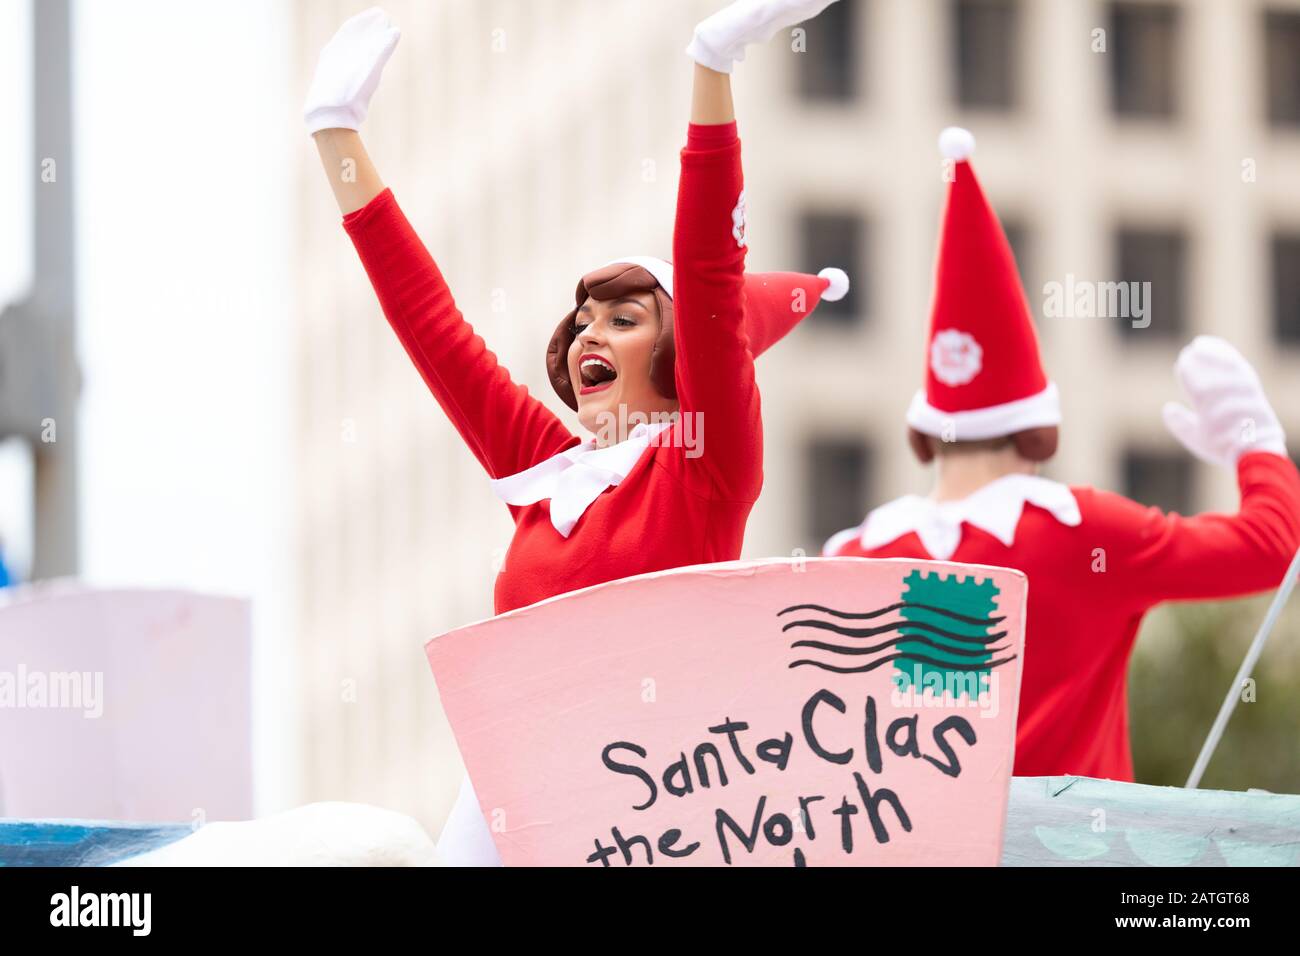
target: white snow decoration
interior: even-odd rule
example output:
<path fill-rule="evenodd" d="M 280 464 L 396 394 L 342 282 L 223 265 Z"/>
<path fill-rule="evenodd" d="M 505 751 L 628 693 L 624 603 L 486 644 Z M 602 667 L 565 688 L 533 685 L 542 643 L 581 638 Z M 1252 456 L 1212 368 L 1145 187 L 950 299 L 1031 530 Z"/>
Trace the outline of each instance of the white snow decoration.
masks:
<path fill-rule="evenodd" d="M 261 819 L 244 822 L 215 822 L 204 825 L 193 834 L 177 842 L 116 864 L 125 866 L 438 866 L 434 843 L 417 822 L 404 814 L 368 805 L 322 801 Z"/>

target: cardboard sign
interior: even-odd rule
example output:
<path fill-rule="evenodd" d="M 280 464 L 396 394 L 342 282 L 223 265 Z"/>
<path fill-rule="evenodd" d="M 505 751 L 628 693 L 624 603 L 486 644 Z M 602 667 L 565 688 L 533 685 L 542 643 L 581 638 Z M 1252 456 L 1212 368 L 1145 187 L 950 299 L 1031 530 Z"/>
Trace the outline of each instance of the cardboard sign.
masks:
<path fill-rule="evenodd" d="M 173 591 L 97 590 L 62 582 L 20 588 L 0 596 L 0 817 L 97 819 L 147 822 L 246 819 L 252 812 L 251 716 L 249 690 L 251 640 L 249 604 L 246 600 Z"/>
<path fill-rule="evenodd" d="M 503 862 L 507 865 L 995 865 L 999 862 L 1011 772 L 1022 660 L 1026 579 L 1017 571 L 948 563 L 842 558 L 728 563 L 646 575 L 585 589 L 442 635 L 426 647 L 444 706 Z"/>

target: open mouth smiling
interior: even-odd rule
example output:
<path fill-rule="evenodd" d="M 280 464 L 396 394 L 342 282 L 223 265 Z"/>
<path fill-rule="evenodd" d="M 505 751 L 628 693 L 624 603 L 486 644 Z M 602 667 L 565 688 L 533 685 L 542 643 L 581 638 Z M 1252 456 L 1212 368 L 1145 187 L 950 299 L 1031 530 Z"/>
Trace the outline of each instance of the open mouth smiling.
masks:
<path fill-rule="evenodd" d="M 590 354 L 584 354 L 580 360 L 580 372 L 582 387 L 580 394 L 586 395 L 601 391 L 609 388 L 617 377 L 618 373 L 610 362 L 601 356 Z"/>

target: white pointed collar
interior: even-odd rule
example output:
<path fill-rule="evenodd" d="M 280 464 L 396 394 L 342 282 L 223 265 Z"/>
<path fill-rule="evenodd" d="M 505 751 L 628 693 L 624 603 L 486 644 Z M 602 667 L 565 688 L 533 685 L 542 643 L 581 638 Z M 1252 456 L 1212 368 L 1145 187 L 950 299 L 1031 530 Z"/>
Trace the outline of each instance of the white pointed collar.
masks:
<path fill-rule="evenodd" d="M 989 483 L 964 499 L 942 502 L 916 495 L 902 497 L 870 512 L 861 526 L 836 535 L 827 545 L 826 553 L 831 554 L 846 542 L 858 538 L 864 551 L 887 545 L 910 532 L 916 532 L 926 550 L 935 560 L 947 560 L 954 554 L 961 540 L 963 522 L 985 531 L 1009 547 L 1014 543 L 1015 534 L 1026 504 L 1032 504 L 1047 511 L 1061 524 L 1072 527 L 1081 524 L 1081 516 L 1076 497 L 1068 486 L 1038 476 L 1026 475 L 1008 475 Z"/>
<path fill-rule="evenodd" d="M 566 539 L 586 509 L 609 487 L 618 485 L 630 472 L 656 437 L 675 423 L 669 421 L 637 425 L 623 442 L 597 449 L 595 438 L 560 453 L 522 472 L 491 481 L 491 486 L 495 494 L 509 505 L 526 505 L 549 499 L 552 525 Z"/>

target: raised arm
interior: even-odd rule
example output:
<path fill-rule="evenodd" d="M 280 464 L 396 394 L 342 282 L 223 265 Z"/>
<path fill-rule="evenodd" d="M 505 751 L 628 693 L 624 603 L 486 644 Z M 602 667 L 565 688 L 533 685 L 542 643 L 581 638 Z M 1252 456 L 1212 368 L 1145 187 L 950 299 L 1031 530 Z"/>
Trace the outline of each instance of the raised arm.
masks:
<path fill-rule="evenodd" d="M 753 360 L 744 335 L 744 275 L 745 253 L 741 156 L 727 75 L 696 64 L 692 117 L 686 148 L 682 152 L 674 242 L 674 331 L 676 350 L 676 386 L 682 415 L 700 416 L 695 433 L 703 436 L 703 452 L 697 466 L 707 468 L 727 499 L 754 501 L 761 487 L 762 431 Z"/>
<path fill-rule="evenodd" d="M 1098 496 L 1113 542 L 1107 576 L 1118 574 L 1115 580 L 1149 604 L 1162 600 L 1230 598 L 1276 587 L 1300 543 L 1300 474 L 1286 455 L 1283 431 L 1253 368 L 1229 343 L 1217 338 L 1199 337 L 1180 354 L 1176 370 L 1193 406 L 1166 405 L 1165 421 L 1176 437 L 1198 457 L 1217 465 L 1236 469 L 1242 504 L 1236 514 L 1206 514 L 1190 517 L 1162 513 L 1115 496 Z"/>
<path fill-rule="evenodd" d="M 458 310 L 442 274 L 372 164 L 357 132 L 383 69 L 400 36 L 380 9 L 374 8 L 347 21 L 323 51 L 304 114 L 345 224 L 390 324 L 443 410 L 492 478 L 504 477 L 522 471 L 577 441 L 560 421 L 523 386 L 516 384 Z"/>
<path fill-rule="evenodd" d="M 368 204 L 344 217 L 344 225 L 370 278 L 387 319 L 441 407 L 492 478 L 514 475 L 578 442 L 550 410 L 513 379 L 460 312 L 441 273 L 389 190 L 385 190 Z"/>
<path fill-rule="evenodd" d="M 363 208 L 384 191 L 385 186 L 362 142 L 359 131 L 343 128 L 327 128 L 314 133 L 313 137 L 326 175 L 340 210 L 345 216 Z"/>
<path fill-rule="evenodd" d="M 1300 474 L 1290 460 L 1271 453 L 1254 453 L 1243 456 L 1237 466 L 1241 503 L 1236 514 L 1179 515 L 1140 505 L 1118 495 L 1097 493 L 1094 503 L 1102 517 L 1102 530 L 1095 544 L 1106 552 L 1106 578 L 1134 602 L 1134 610 L 1142 610 L 1166 600 L 1211 600 L 1244 596 L 1277 587 L 1300 542 Z M 1085 509 L 1085 524 L 1093 521 Z"/>
<path fill-rule="evenodd" d="M 322 50 L 304 106 L 304 120 L 308 131 L 315 140 L 325 172 L 341 211 L 346 214 L 359 210 L 383 191 L 384 186 L 361 141 L 358 131 L 368 115 L 369 102 L 378 86 L 383 70 L 400 40 L 400 32 L 380 7 L 373 7 L 347 20 Z"/>
<path fill-rule="evenodd" d="M 735 501 L 756 500 L 762 481 L 762 424 L 752 355 L 744 331 L 744 272 L 746 248 L 744 186 L 730 78 L 735 63 L 744 59 L 747 46 L 768 41 L 780 31 L 818 14 L 834 0 L 737 0 L 698 25 L 686 53 L 695 61 L 691 120 L 686 147 L 682 152 L 674 246 L 674 294 L 677 390 L 682 414 L 702 417 L 703 454 L 697 460 L 718 483 L 722 494 Z"/>

